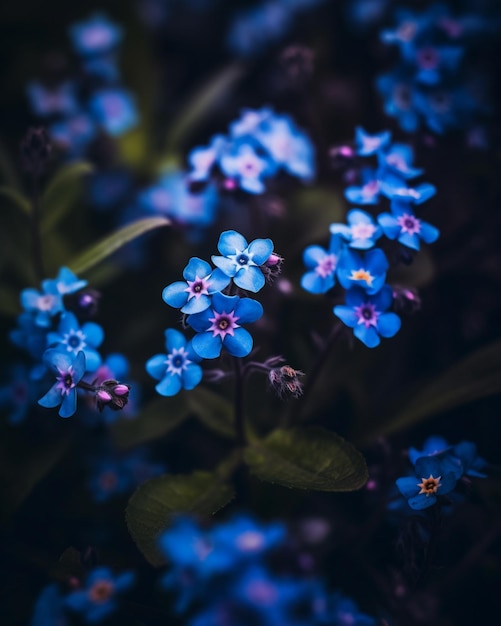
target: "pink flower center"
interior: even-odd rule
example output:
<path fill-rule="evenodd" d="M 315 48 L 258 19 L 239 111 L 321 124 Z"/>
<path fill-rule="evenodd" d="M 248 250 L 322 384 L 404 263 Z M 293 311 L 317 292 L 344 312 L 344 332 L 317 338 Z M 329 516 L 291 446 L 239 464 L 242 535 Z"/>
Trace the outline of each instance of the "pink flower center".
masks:
<path fill-rule="evenodd" d="M 351 226 L 351 235 L 354 240 L 362 239 L 368 239 L 372 238 L 376 230 L 376 226 L 372 224 L 368 223 L 360 223 L 355 225 Z"/>
<path fill-rule="evenodd" d="M 371 327 L 369 326 L 377 327 L 377 321 L 380 314 L 373 303 L 367 302 L 354 308 L 355 313 L 358 319 L 356 324 L 363 324 L 367 328 Z"/>
<path fill-rule="evenodd" d="M 234 336 L 234 330 L 240 326 L 236 323 L 239 317 L 234 314 L 234 310 L 228 313 L 224 312 L 220 313 L 214 311 L 214 317 L 208 319 L 212 323 L 208 330 L 208 331 L 212 331 L 212 337 L 220 336 L 223 341 L 226 335 Z"/>
<path fill-rule="evenodd" d="M 414 216 L 405 213 L 397 218 L 397 222 L 401 228 L 402 233 L 407 233 L 410 235 L 419 234 L 421 227 L 421 221 Z"/>
<path fill-rule="evenodd" d="M 74 370 L 72 366 L 70 366 L 67 371 L 58 370 L 60 375 L 56 377 L 57 382 L 56 389 L 60 390 L 61 395 L 68 395 L 71 389 L 73 389 L 76 385 L 73 380 Z"/>
<path fill-rule="evenodd" d="M 335 254 L 331 254 L 326 256 L 320 261 L 318 263 L 315 269 L 315 271 L 320 277 L 325 278 L 333 274 L 335 270 L 337 265 L 338 258 Z"/>
<path fill-rule="evenodd" d="M 206 278 L 200 278 L 196 277 L 194 281 L 187 281 L 188 287 L 184 291 L 188 293 L 188 300 L 194 298 L 199 299 L 203 295 L 208 295 L 208 290 L 210 283 Z"/>
<path fill-rule="evenodd" d="M 91 601 L 95 604 L 103 604 L 112 596 L 114 591 L 114 587 L 113 583 L 107 580 L 101 580 L 95 582 L 89 590 L 88 595 Z"/>
<path fill-rule="evenodd" d="M 247 588 L 247 595 L 250 601 L 258 605 L 265 606 L 270 606 L 276 601 L 278 593 L 275 587 L 266 581 L 262 580 L 257 580 L 250 583 Z"/>
<path fill-rule="evenodd" d="M 370 181 L 363 186 L 361 190 L 361 193 L 364 198 L 371 198 L 378 193 L 379 189 L 379 183 L 377 179 Z"/>
<path fill-rule="evenodd" d="M 258 532 L 254 531 L 248 531 L 239 535 L 236 540 L 237 547 L 241 550 L 250 552 L 258 550 L 264 545 L 264 538 L 262 534 Z"/>

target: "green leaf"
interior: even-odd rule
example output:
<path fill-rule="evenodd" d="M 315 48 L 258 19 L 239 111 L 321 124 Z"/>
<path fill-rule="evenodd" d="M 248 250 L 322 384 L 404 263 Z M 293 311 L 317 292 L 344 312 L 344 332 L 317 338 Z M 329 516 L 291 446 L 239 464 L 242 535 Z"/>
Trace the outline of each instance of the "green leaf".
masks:
<path fill-rule="evenodd" d="M 42 480 L 59 461 L 67 451 L 72 441 L 72 428 L 58 434 L 35 438 L 27 436 L 25 431 L 13 432 L 11 428 L 1 433 L 0 456 L 0 496 L 1 508 L 0 519 L 7 519 L 27 497 L 38 482 Z"/>
<path fill-rule="evenodd" d="M 184 513 L 188 514 L 211 515 L 227 504 L 234 496 L 231 486 L 225 483 L 226 475 L 217 471 L 213 473 L 198 471 L 188 475 L 165 475 L 151 479 L 139 487 L 129 501 L 126 511 L 126 520 L 129 531 L 141 552 L 152 565 L 159 566 L 165 563 L 165 559 L 159 551 L 157 545 L 159 535 L 167 528 L 175 515 Z"/>
<path fill-rule="evenodd" d="M 115 442 L 123 450 L 164 436 L 179 425 L 189 416 L 190 412 L 187 406 L 186 399 L 180 394 L 172 398 L 158 397 L 141 410 L 140 414 L 136 418 L 116 420 L 109 429 Z"/>
<path fill-rule="evenodd" d="M 205 117 L 209 116 L 213 109 L 219 105 L 221 101 L 228 93 L 242 76 L 244 72 L 243 66 L 239 62 L 235 62 L 225 67 L 209 79 L 199 90 L 194 93 L 189 102 L 182 107 L 182 112 L 174 121 L 171 126 L 171 130 L 167 138 L 167 154 L 176 150 L 189 134 Z"/>
<path fill-rule="evenodd" d="M 276 429 L 262 441 L 253 442 L 244 452 L 244 459 L 253 473 L 262 480 L 292 488 L 333 492 L 357 490 L 366 483 L 368 476 L 366 464 L 362 454 L 342 438 L 334 433 L 318 427 L 307 428 Z"/>
<path fill-rule="evenodd" d="M 99 242 L 93 245 L 75 258 L 69 263 L 69 267 L 77 274 L 83 273 L 91 268 L 118 250 L 126 244 L 132 241 L 145 233 L 157 228 L 169 225 L 171 221 L 164 217 L 152 217 L 138 220 L 121 228 Z"/>
<path fill-rule="evenodd" d="M 226 437 L 231 438 L 235 438 L 234 413 L 234 409 L 232 404 L 225 398 L 204 387 L 198 387 L 191 391 L 187 397 L 188 406 L 196 416 L 205 426 Z"/>
<path fill-rule="evenodd" d="M 438 413 L 446 411 L 484 397 L 501 393 L 501 340 L 473 353 L 460 361 L 412 396 L 405 399 L 405 404 L 392 417 L 372 431 L 364 435 L 363 442 L 369 442 L 379 435 L 388 435 L 413 425 Z"/>
<path fill-rule="evenodd" d="M 43 234 L 52 230 L 55 226 L 76 203 L 82 194 L 85 177 L 91 173 L 94 168 L 90 163 L 84 162 L 75 162 L 64 166 L 59 169 L 47 186 L 42 196 L 41 202 L 42 216 L 41 230 Z"/>
<path fill-rule="evenodd" d="M 0 186 L 0 199 L 3 198 L 16 207 L 21 210 L 24 214 L 29 216 L 31 213 L 31 205 L 30 201 L 24 194 L 17 190 L 11 187 L 4 186 Z"/>

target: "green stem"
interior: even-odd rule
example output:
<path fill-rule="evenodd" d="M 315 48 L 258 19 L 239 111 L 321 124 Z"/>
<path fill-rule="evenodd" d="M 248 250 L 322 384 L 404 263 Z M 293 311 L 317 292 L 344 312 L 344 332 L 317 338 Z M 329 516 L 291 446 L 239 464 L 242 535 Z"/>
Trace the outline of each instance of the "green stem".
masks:
<path fill-rule="evenodd" d="M 235 432 L 237 441 L 239 445 L 244 446 L 246 443 L 246 439 L 244 417 L 244 370 L 241 361 L 238 357 L 234 357 L 235 381 Z"/>

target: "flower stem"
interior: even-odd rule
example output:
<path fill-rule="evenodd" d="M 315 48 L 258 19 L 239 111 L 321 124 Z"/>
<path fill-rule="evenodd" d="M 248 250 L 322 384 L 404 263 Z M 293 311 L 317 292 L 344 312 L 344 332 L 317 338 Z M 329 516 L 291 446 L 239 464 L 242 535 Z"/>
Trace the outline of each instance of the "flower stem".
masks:
<path fill-rule="evenodd" d="M 244 417 L 244 370 L 241 361 L 238 357 L 234 357 L 235 381 L 235 432 L 237 441 L 239 445 L 246 445 L 246 440 Z"/>

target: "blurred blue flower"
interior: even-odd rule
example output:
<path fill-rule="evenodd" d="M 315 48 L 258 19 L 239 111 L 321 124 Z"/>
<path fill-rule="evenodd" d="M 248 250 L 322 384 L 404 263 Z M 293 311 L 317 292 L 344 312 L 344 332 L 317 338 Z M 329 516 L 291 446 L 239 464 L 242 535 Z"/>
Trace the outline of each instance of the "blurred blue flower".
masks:
<path fill-rule="evenodd" d="M 118 597 L 130 588 L 134 584 L 135 574 L 129 571 L 116 575 L 107 567 L 99 567 L 92 570 L 88 575 L 85 581 L 85 588 L 71 592 L 65 597 L 65 603 L 68 608 L 77 613 L 88 623 L 100 622 L 108 616 L 116 611 L 118 604 Z"/>
<path fill-rule="evenodd" d="M 361 127 L 357 127 L 355 130 L 355 143 L 356 151 L 359 156 L 369 156 L 375 154 L 380 150 L 386 148 L 389 144 L 391 140 L 391 131 L 384 131 L 372 135 L 368 133 Z"/>
<path fill-rule="evenodd" d="M 385 285 L 379 292 L 373 295 L 369 295 L 362 289 L 355 287 L 346 292 L 346 305 L 336 305 L 333 310 L 335 315 L 346 325 L 354 329 L 354 335 L 368 347 L 372 348 L 378 346 L 380 342 L 380 337 L 392 337 L 399 331 L 401 324 L 400 319 L 395 313 L 387 312 L 392 303 L 393 298 L 391 287 Z"/>
<path fill-rule="evenodd" d="M 83 112 L 79 112 L 54 123 L 49 126 L 49 133 L 54 141 L 62 147 L 70 156 L 75 157 L 81 156 L 96 136 L 97 130 L 95 123 L 87 113 Z"/>
<path fill-rule="evenodd" d="M 68 267 L 61 267 L 56 278 L 54 279 L 48 279 L 43 283 L 45 288 L 46 285 L 54 286 L 62 296 L 74 293 L 87 286 L 88 282 L 87 280 L 79 279 Z"/>
<path fill-rule="evenodd" d="M 76 386 L 82 378 L 86 369 L 85 354 L 81 351 L 75 355 L 72 353 L 62 352 L 56 349 L 48 349 L 44 354 L 44 361 L 48 368 L 52 370 L 56 375 L 56 382 L 51 388 L 38 402 L 41 406 L 48 408 L 53 408 L 60 405 L 59 415 L 64 418 L 70 417 L 76 412 L 77 400 Z"/>
<path fill-rule="evenodd" d="M 198 364 L 203 356 L 199 354 L 180 332 L 174 329 L 166 329 L 165 334 L 165 342 L 167 354 L 158 354 L 150 358 L 146 364 L 146 371 L 155 379 L 160 381 L 155 388 L 158 393 L 163 396 L 172 396 L 177 394 L 182 388 L 190 390 L 197 386 L 202 378 L 202 369 Z"/>
<path fill-rule="evenodd" d="M 69 622 L 65 616 L 64 605 L 64 598 L 57 584 L 50 584 L 43 589 L 36 601 L 33 614 L 31 619 L 30 626 L 69 626 Z"/>
<path fill-rule="evenodd" d="M 3 380 L 0 386 L 0 408 L 7 408 L 8 416 L 8 421 L 12 424 L 17 424 L 24 420 L 29 409 L 30 409 L 37 398 L 39 384 L 32 379 L 30 368 L 23 364 L 14 364 L 9 368 L 7 380 Z"/>
<path fill-rule="evenodd" d="M 347 217 L 348 225 L 335 223 L 330 225 L 330 231 L 332 235 L 339 235 L 347 242 L 349 247 L 358 250 L 366 250 L 373 247 L 376 241 L 382 234 L 381 228 L 375 223 L 370 214 L 359 209 L 353 209 L 348 212 Z"/>
<path fill-rule="evenodd" d="M 259 266 L 264 265 L 273 252 L 273 242 L 269 239 L 257 239 L 248 244 L 247 240 L 239 233 L 233 230 L 222 232 L 218 242 L 218 250 L 223 256 L 212 255 L 212 262 L 228 276 L 231 277 L 237 286 L 248 291 L 257 292 L 265 285 L 265 277 Z"/>
<path fill-rule="evenodd" d="M 363 255 L 349 249 L 345 249 L 342 253 L 339 260 L 337 268 L 337 275 L 339 283 L 346 289 L 351 289 L 355 287 L 363 289 L 367 294 L 372 295 L 380 291 L 385 281 L 389 264 L 384 252 L 380 249 L 376 248 L 367 252 Z"/>
<path fill-rule="evenodd" d="M 414 155 L 413 150 L 409 145 L 395 143 L 390 145 L 387 149 L 378 153 L 378 159 L 379 167 L 383 170 L 387 170 L 405 179 L 411 179 L 422 174 L 424 170 L 412 167 Z"/>
<path fill-rule="evenodd" d="M 45 86 L 38 82 L 34 81 L 28 84 L 27 89 L 28 98 L 32 109 L 35 114 L 41 117 L 47 117 L 59 115 L 64 116 L 71 115 L 77 112 L 78 106 L 75 90 L 75 85 L 69 82 L 63 83 L 51 88 Z"/>
<path fill-rule="evenodd" d="M 350 202 L 354 204 L 367 205 L 373 205 L 377 204 L 379 200 L 380 186 L 378 178 L 379 174 L 376 169 L 364 167 L 360 171 L 361 185 L 358 186 L 354 185 L 347 187 L 344 191 L 345 198 Z"/>
<path fill-rule="evenodd" d="M 49 332 L 47 336 L 47 345 L 56 348 L 60 351 L 66 352 L 75 355 L 80 351 L 84 352 L 88 371 L 93 373 L 100 365 L 102 360 L 100 355 L 96 350 L 101 344 L 104 338 L 104 333 L 101 326 L 93 322 L 85 322 L 81 327 L 76 317 L 72 312 L 65 312 L 61 317 L 57 332 Z"/>
<path fill-rule="evenodd" d="M 111 21 L 103 13 L 95 13 L 91 17 L 84 21 L 76 23 L 70 26 L 69 30 L 69 34 L 76 52 L 84 57 L 98 55 L 109 52 L 112 49 L 121 41 L 123 34 L 121 28 Z"/>
<path fill-rule="evenodd" d="M 262 194 L 265 190 L 264 179 L 274 174 L 276 170 L 276 166 L 271 158 L 261 152 L 260 153 L 254 143 L 242 140 L 235 142 L 228 146 L 221 156 L 219 163 L 222 173 L 226 176 L 232 179 L 244 190 L 253 194 Z"/>
<path fill-rule="evenodd" d="M 384 75 L 379 76 L 376 81 L 376 86 L 384 101 L 384 110 L 386 114 L 397 119 L 402 130 L 410 133 L 416 131 L 419 126 L 419 107 L 415 87 L 411 79 L 404 75 L 398 67 L 397 69 Z"/>
<path fill-rule="evenodd" d="M 10 332 L 9 337 L 13 344 L 27 351 L 35 360 L 40 361 L 47 346 L 47 334 L 48 330 L 45 326 L 41 326 L 36 323 L 38 315 L 38 311 L 21 313 L 17 318 L 17 323 L 18 327 Z"/>
<path fill-rule="evenodd" d="M 214 545 L 214 549 L 219 551 L 228 550 L 234 557 L 235 561 L 258 558 L 265 553 L 283 543 L 286 537 L 286 527 L 281 523 L 261 524 L 248 515 L 240 514 L 225 522 L 215 525 L 208 534 Z"/>
<path fill-rule="evenodd" d="M 42 292 L 32 288 L 27 288 L 21 291 L 20 298 L 22 307 L 27 311 L 34 314 L 34 322 L 36 326 L 44 327 L 49 327 L 51 323 L 51 318 L 63 310 L 63 303 L 61 295 L 55 282 L 51 280 L 44 280 L 42 283 Z"/>
<path fill-rule="evenodd" d="M 404 477 L 397 479 L 396 484 L 400 492 L 408 501 L 409 506 L 416 510 L 421 510 L 432 506 L 436 503 L 439 496 L 446 495 L 452 491 L 456 484 L 456 477 L 453 471 L 449 471 L 447 458 L 440 455 L 431 455 L 418 458 L 415 465 L 415 477 Z M 420 478 L 420 483 L 416 478 Z"/>
<path fill-rule="evenodd" d="M 212 300 L 211 307 L 202 312 L 188 316 L 187 322 L 197 333 L 192 340 L 192 348 L 201 358 L 210 359 L 217 358 L 223 348 L 235 357 L 243 357 L 248 355 L 252 349 L 253 343 L 252 337 L 246 329 L 242 328 L 242 324 L 253 322 L 260 318 L 263 313 L 262 305 L 257 301 L 247 298 L 240 298 L 236 296 L 226 296 L 220 293 L 215 293 Z"/>
<path fill-rule="evenodd" d="M 301 285 L 305 290 L 315 294 L 320 293 L 325 293 L 335 285 L 335 280 L 336 270 L 341 250 L 344 248 L 341 237 L 337 235 L 331 235 L 329 246 L 328 250 L 316 245 L 308 246 L 303 253 L 303 261 L 308 271 L 302 276 Z"/>
<path fill-rule="evenodd" d="M 197 257 L 192 257 L 183 272 L 184 281 L 177 281 L 169 285 L 163 290 L 162 297 L 165 302 L 175 308 L 180 308 L 182 312 L 188 314 L 201 312 L 210 306 L 211 301 L 211 297 L 214 293 L 222 291 L 229 283 L 231 279 L 219 269 L 214 270 L 208 263 Z"/>
<path fill-rule="evenodd" d="M 130 93 L 121 88 L 115 87 L 110 87 L 94 92 L 89 101 L 89 111 L 99 125 L 101 125 L 111 136 L 120 136 L 138 124 L 138 115 L 134 99 Z"/>

